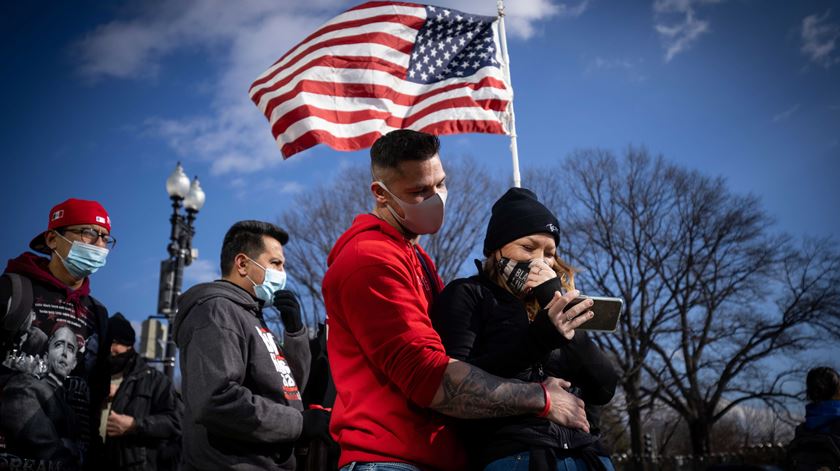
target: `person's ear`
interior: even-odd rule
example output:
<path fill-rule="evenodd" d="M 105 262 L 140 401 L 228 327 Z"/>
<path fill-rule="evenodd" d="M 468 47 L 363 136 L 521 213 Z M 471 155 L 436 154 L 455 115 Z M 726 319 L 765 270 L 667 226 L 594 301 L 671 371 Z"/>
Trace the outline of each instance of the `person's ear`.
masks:
<path fill-rule="evenodd" d="M 234 268 L 238 274 L 242 277 L 247 276 L 248 268 L 247 266 L 249 261 L 247 256 L 241 253 L 237 254 L 234 260 Z"/>
<path fill-rule="evenodd" d="M 377 203 L 381 205 L 385 205 L 387 201 L 387 193 L 380 183 L 377 181 L 372 181 L 371 184 L 370 189 Z"/>
<path fill-rule="evenodd" d="M 44 235 L 45 245 L 52 251 L 56 251 L 58 242 L 57 240 L 58 238 L 55 231 L 46 231 Z"/>

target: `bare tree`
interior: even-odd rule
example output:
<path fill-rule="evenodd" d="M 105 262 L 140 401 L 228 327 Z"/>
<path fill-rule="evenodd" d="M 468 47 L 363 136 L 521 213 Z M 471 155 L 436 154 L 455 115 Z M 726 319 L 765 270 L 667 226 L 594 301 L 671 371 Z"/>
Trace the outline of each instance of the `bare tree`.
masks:
<path fill-rule="evenodd" d="M 487 170 L 471 158 L 465 157 L 447 164 L 447 184 L 449 191 L 446 207 L 445 223 L 441 231 L 422 242 L 424 247 L 434 259 L 440 275 L 445 284 L 467 272 L 472 273 L 475 267 L 465 266 L 471 256 L 480 255 L 483 240 L 490 215 L 490 207 L 502 193 L 502 186 L 499 181 L 491 177 Z"/>
<path fill-rule="evenodd" d="M 650 395 L 643 392 L 644 367 L 657 336 L 666 334 L 676 314 L 664 282 L 658 276 L 659 258 L 676 250 L 679 242 L 668 236 L 672 228 L 664 224 L 675 203 L 666 178 L 672 170 L 662 159 L 651 160 L 644 152 L 631 152 L 623 166 L 608 151 L 592 150 L 574 154 L 555 169 L 527 172 L 526 182 L 556 213 L 561 223 L 561 238 L 558 251 L 565 259 L 584 270 L 578 278 L 578 286 L 584 293 L 619 296 L 625 299 L 626 305 L 617 335 L 596 337 L 604 350 L 612 356 L 621 374 L 620 383 L 626 407 L 631 449 L 637 458 L 642 455 L 643 413 L 650 405 Z"/>
<path fill-rule="evenodd" d="M 712 442 L 716 451 L 735 451 L 751 445 L 774 443 L 787 443 L 793 438 L 794 426 L 785 417 L 781 417 L 771 408 L 760 402 L 755 402 L 751 404 L 742 404 L 733 408 L 730 412 L 715 424 Z"/>
<path fill-rule="evenodd" d="M 840 324 L 840 256 L 828 241 L 809 241 L 799 246 L 771 231 L 771 222 L 754 197 L 733 194 L 722 179 L 713 179 L 651 157 L 643 149 L 629 149 L 622 162 L 606 151 L 584 151 L 574 154 L 554 172 L 533 172 L 528 180 L 557 211 L 566 232 L 559 250 L 573 263 L 584 269 L 578 280 L 583 292 L 622 296 L 627 303 L 618 334 L 597 336 L 598 344 L 612 354 L 622 374 L 621 385 L 627 406 L 631 447 L 637 457 L 642 451 L 642 412 L 662 402 L 677 412 L 689 429 L 693 454 L 708 454 L 713 425 L 741 402 L 761 400 L 774 407 L 792 395 L 786 385 L 796 368 L 768 368 L 768 363 L 815 345 L 819 332 L 836 333 Z"/>
<path fill-rule="evenodd" d="M 784 360 L 826 341 L 840 324 L 840 257 L 829 243 L 806 241 L 802 246 L 775 246 L 780 256 L 775 256 L 769 273 L 754 273 L 749 276 L 759 282 L 754 286 L 739 286 L 740 281 L 725 276 L 717 279 L 718 270 L 712 269 L 714 275 L 705 279 L 697 302 L 678 317 L 678 333 L 654 345 L 655 360 L 646 364 L 652 377 L 658 378 L 655 394 L 682 416 L 690 428 L 693 454 L 708 453 L 711 449 L 712 426 L 739 405 L 758 399 L 773 408 L 785 408 L 784 399 L 796 399 L 798 390 L 792 384 L 801 377 L 802 369 L 795 365 L 783 367 Z M 720 253 L 713 257 L 715 266 L 738 263 L 736 254 Z"/>
<path fill-rule="evenodd" d="M 279 224 L 291 234 L 286 250 L 288 271 L 299 290 L 306 308 L 308 325 L 313 326 L 324 320 L 324 305 L 321 289 L 323 277 L 327 269 L 327 257 L 338 237 L 350 226 L 357 215 L 372 211 L 374 203 L 370 190 L 371 176 L 368 165 L 360 164 L 346 167 L 331 181 L 295 198 L 293 206 L 279 216 Z M 432 237 L 421 237 L 421 243 L 433 258 L 444 281 L 450 281 L 456 277 L 471 253 L 478 247 L 489 213 L 488 193 L 493 193 L 498 186 L 485 169 L 470 158 L 444 161 L 449 192 L 446 205 L 445 222 L 441 231 Z M 276 326 L 278 319 L 271 319 Z"/>
<path fill-rule="evenodd" d="M 349 227 L 356 215 L 370 211 L 374 207 L 369 195 L 370 173 L 369 167 L 361 165 L 345 167 L 334 180 L 304 194 L 298 195 L 289 209 L 280 216 L 278 224 L 290 233 L 290 239 L 285 251 L 287 269 L 305 303 L 306 325 L 315 326 L 324 319 L 323 298 L 321 292 L 321 282 L 327 267 L 327 257 L 333 245 L 343 231 Z"/>

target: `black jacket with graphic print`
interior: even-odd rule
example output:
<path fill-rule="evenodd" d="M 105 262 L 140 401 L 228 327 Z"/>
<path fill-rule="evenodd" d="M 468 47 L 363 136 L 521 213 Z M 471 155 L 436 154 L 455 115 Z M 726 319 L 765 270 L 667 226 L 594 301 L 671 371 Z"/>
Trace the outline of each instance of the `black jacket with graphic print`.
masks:
<path fill-rule="evenodd" d="M 49 271 L 49 259 L 26 251 L 18 257 L 9 261 L 4 273 L 14 273 L 30 279 L 33 297 L 32 311 L 34 315 L 31 328 L 42 331 L 45 338 L 49 338 L 58 327 L 65 325 L 75 333 L 79 341 L 76 367 L 65 381 L 63 386 L 65 401 L 74 413 L 79 435 L 79 446 L 84 469 L 94 469 L 95 457 L 100 451 L 102 440 L 98 431 L 100 405 L 107 395 L 109 382 L 108 359 L 110 345 L 106 343 L 108 313 L 106 308 L 91 295 L 90 279 L 86 278 L 80 287 L 74 290 L 66 286 Z M 0 319 L 5 316 L 11 292 L 7 277 L 0 277 Z M 5 358 L 7 352 L 0 352 L 0 362 Z M 42 354 L 45 358 L 47 347 L 45 343 Z M 29 412 L 21 410 L 21 415 Z"/>
<path fill-rule="evenodd" d="M 15 469 L 13 463 L 17 463 L 18 469 L 60 469 L 66 471 L 78 470 L 80 465 L 80 441 L 79 426 L 74 412 L 65 400 L 66 393 L 60 380 L 51 374 L 40 377 L 26 373 L 17 373 L 9 379 L 2 390 L 0 406 L 0 424 L 5 440 L 5 450 L 0 449 L 0 453 L 9 452 L 4 456 L 0 455 L 0 469 Z"/>
<path fill-rule="evenodd" d="M 174 334 L 180 351 L 180 363 L 185 411 L 182 425 L 183 441 L 182 469 L 294 470 L 293 444 L 301 435 L 303 406 L 298 385 L 306 384 L 310 359 L 306 328 L 286 334 L 282 348 L 265 324 L 261 313 L 262 302 L 234 284 L 222 280 L 194 286 L 179 298 Z"/>

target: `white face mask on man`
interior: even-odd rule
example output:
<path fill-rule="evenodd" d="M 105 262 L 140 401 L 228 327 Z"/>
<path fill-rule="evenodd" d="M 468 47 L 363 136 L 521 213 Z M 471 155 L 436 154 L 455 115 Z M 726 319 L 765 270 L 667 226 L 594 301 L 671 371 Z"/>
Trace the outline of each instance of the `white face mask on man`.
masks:
<path fill-rule="evenodd" d="M 388 190 L 384 183 L 377 181 L 376 183 L 384 189 L 387 193 L 393 197 L 404 213 L 406 217 L 401 217 L 391 206 L 387 205 L 386 206 L 394 218 L 404 227 L 415 234 L 432 234 L 437 232 L 441 227 L 444 221 L 445 205 L 447 195 L 447 191 L 438 192 L 433 196 L 419 203 L 413 204 L 407 203 L 403 201 Z"/>
<path fill-rule="evenodd" d="M 273 299 L 274 293 L 285 288 L 286 280 L 286 272 L 270 268 L 264 267 L 260 264 L 249 257 L 246 258 L 260 268 L 264 270 L 265 274 L 263 283 L 259 284 L 255 283 L 247 274 L 246 277 L 254 286 L 255 296 L 268 304 L 272 303 Z"/>

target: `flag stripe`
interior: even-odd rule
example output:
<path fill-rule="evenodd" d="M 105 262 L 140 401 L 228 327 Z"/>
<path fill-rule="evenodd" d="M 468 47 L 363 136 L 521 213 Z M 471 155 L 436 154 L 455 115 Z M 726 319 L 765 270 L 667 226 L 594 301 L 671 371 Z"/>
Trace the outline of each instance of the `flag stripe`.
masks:
<path fill-rule="evenodd" d="M 278 137 L 278 144 L 292 143 L 313 129 L 324 129 L 334 136 L 341 138 L 352 138 L 373 131 L 379 131 L 383 134 L 397 128 L 389 127 L 384 119 L 376 118 L 355 122 L 351 124 L 339 124 L 333 123 L 317 116 L 308 115 L 290 126 L 287 131 Z M 499 120 L 500 113 L 492 110 L 486 110 L 475 107 L 461 108 L 448 109 L 431 113 L 414 122 L 409 128 L 419 130 L 424 128 L 438 121 L 454 118 L 465 120 Z"/>
<path fill-rule="evenodd" d="M 372 1 L 362 4 L 358 5 L 347 10 L 347 12 L 353 12 L 367 9 L 376 8 L 380 8 L 385 6 L 390 7 L 397 7 L 401 6 L 406 7 L 411 7 L 423 9 L 425 5 L 415 3 L 405 2 L 377 1 Z"/>
<path fill-rule="evenodd" d="M 316 58 L 296 70 L 296 74 L 285 77 L 258 91 L 252 95 L 252 99 L 264 113 L 275 97 L 281 96 L 288 90 L 294 88 L 297 82 L 311 76 L 317 79 L 327 79 L 331 77 L 336 77 L 335 70 L 342 68 L 346 70 L 358 69 L 361 74 L 365 71 L 378 71 L 386 73 L 397 79 L 405 78 L 406 68 L 380 57 L 348 56 L 340 56 L 326 55 Z"/>
<path fill-rule="evenodd" d="M 405 77 L 409 63 L 410 56 L 394 49 L 380 44 L 370 44 L 366 50 L 356 45 L 345 45 L 335 46 L 329 49 L 314 51 L 296 68 L 284 69 L 263 84 L 259 90 L 251 89 L 252 101 L 254 96 L 261 96 L 260 92 L 266 89 L 276 89 L 275 84 L 280 81 L 281 85 L 286 78 L 301 74 L 307 69 L 319 64 L 318 60 L 324 58 L 335 58 L 344 60 L 343 64 L 337 60 L 327 59 L 325 64 L 330 67 L 330 74 L 334 76 L 341 74 L 336 74 L 336 70 L 362 68 L 366 62 L 374 62 L 380 64 L 390 63 L 394 65 L 394 72 L 401 78 Z"/>
<path fill-rule="evenodd" d="M 353 151 L 365 148 L 371 147 L 376 140 L 394 129 L 385 128 L 380 131 L 370 131 L 360 135 L 348 138 L 337 137 L 322 129 L 315 129 L 306 133 L 293 142 L 289 143 L 278 142 L 282 154 L 287 157 L 322 143 L 327 145 L 336 150 L 345 151 Z M 421 129 L 416 130 L 438 135 L 479 132 L 483 133 L 502 134 L 506 133 L 501 124 L 498 120 L 448 120 L 435 122 Z"/>
<path fill-rule="evenodd" d="M 369 146 L 382 135 L 392 130 L 406 128 L 441 134 L 468 132 L 505 133 L 512 96 L 501 69 L 496 19 L 440 8 L 402 2 L 376 1 L 357 6 L 335 17 L 287 52 L 253 82 L 248 94 L 266 117 L 282 154 L 287 157 L 322 142 L 337 150 L 354 150 Z"/>
<path fill-rule="evenodd" d="M 314 51 L 322 51 L 325 49 L 333 54 L 336 46 L 352 45 L 358 49 L 356 45 L 362 40 L 370 44 L 379 44 L 395 50 L 407 55 L 411 53 L 413 43 L 388 33 L 382 32 L 364 33 L 359 35 L 343 37 L 337 37 L 314 45 L 288 62 L 284 67 L 290 67 Z M 293 70 L 286 72 L 278 68 L 279 73 L 274 76 L 282 77 L 294 72 Z"/>
<path fill-rule="evenodd" d="M 282 119 L 277 120 L 272 128 L 273 136 L 278 137 L 285 133 L 291 125 L 309 116 L 314 116 L 335 124 L 351 124 L 355 122 L 376 119 L 382 120 L 387 126 L 397 129 L 410 128 L 421 119 L 435 112 L 451 108 L 463 107 L 468 108 L 475 107 L 498 112 L 504 112 L 509 102 L 504 100 L 494 99 L 476 99 L 472 96 L 462 96 L 440 100 L 404 117 L 396 116 L 390 111 L 386 110 L 371 108 L 343 111 L 335 109 L 317 107 L 311 104 L 313 100 L 308 100 L 308 103 L 294 108 L 284 115 Z"/>
<path fill-rule="evenodd" d="M 483 99 L 498 98 L 498 93 L 488 87 L 482 87 L 477 90 L 469 84 L 455 84 L 437 94 L 419 97 L 412 97 L 395 95 L 403 100 L 396 102 L 384 92 L 373 90 L 366 90 L 366 95 L 345 90 L 343 94 L 330 95 L 324 92 L 334 90 L 336 85 L 321 82 L 303 84 L 305 89 L 309 85 L 313 85 L 312 89 L 301 93 L 283 104 L 282 108 L 275 109 L 269 121 L 273 123 L 272 132 L 276 138 L 288 128 L 290 118 L 289 113 L 299 108 L 302 103 L 311 103 L 316 108 L 331 109 L 337 111 L 354 111 L 362 109 L 370 109 L 375 107 L 386 112 L 407 118 L 422 110 L 439 102 L 465 96 L 477 101 Z M 351 85 L 352 88 L 363 87 L 360 85 Z M 507 104 L 507 99 L 499 101 Z M 458 106 L 464 106 L 460 101 Z M 385 103 L 386 99 L 392 103 Z M 503 111 L 504 107 L 498 110 Z"/>
<path fill-rule="evenodd" d="M 279 112 L 265 113 L 270 122 L 282 116 L 282 104 L 290 100 L 299 93 L 304 92 L 344 96 L 359 96 L 363 98 L 378 98 L 387 99 L 394 103 L 407 106 L 418 103 L 434 95 L 460 87 L 469 87 L 475 90 L 485 87 L 496 88 L 500 95 L 509 98 L 510 95 L 496 70 L 485 69 L 471 77 L 469 82 L 460 82 L 452 80 L 440 82 L 438 87 L 432 88 L 396 79 L 390 71 L 382 72 L 374 69 L 347 70 L 340 76 L 334 76 L 332 67 L 326 67 L 305 76 L 299 76 L 282 88 L 262 96 L 262 100 L 257 103 L 261 110 L 275 110 L 279 108 Z M 365 86 L 353 88 L 351 94 L 344 85 L 363 84 Z M 363 63 L 352 63 L 356 66 Z M 333 76 L 335 81 L 329 81 Z M 376 64 L 372 61 L 368 64 Z"/>
<path fill-rule="evenodd" d="M 491 87 L 473 87 L 468 84 L 456 84 L 452 87 L 448 87 L 433 95 L 426 95 L 414 100 L 407 100 L 404 104 L 396 103 L 383 93 L 379 96 L 374 93 L 370 93 L 366 96 L 356 95 L 342 96 L 325 93 L 334 90 L 334 84 L 325 84 L 321 82 L 302 83 L 304 90 L 294 93 L 292 97 L 273 110 L 269 121 L 275 123 L 272 129 L 275 135 L 281 133 L 285 130 L 285 126 L 281 127 L 278 123 L 290 119 L 285 115 L 304 104 L 312 104 L 315 108 L 332 109 L 339 111 L 353 111 L 363 109 L 377 109 L 387 111 L 396 115 L 408 117 L 421 109 L 432 105 L 438 102 L 464 96 L 472 97 L 475 101 L 495 98 L 507 101 L 507 97 L 501 97 L 497 90 Z"/>
<path fill-rule="evenodd" d="M 338 44 L 359 44 L 358 36 L 381 32 L 385 34 L 389 34 L 410 44 L 409 51 L 417 31 L 424 20 L 420 18 L 401 15 L 390 15 L 355 21 L 354 24 L 343 24 L 335 25 L 335 30 L 318 35 L 319 42 L 313 40 L 294 48 L 253 83 L 252 89 L 271 81 L 276 75 L 278 71 L 299 61 L 301 57 L 319 49 L 336 44 L 327 41 L 337 41 L 341 38 L 352 38 L 357 39 Z M 401 50 L 400 45 L 383 42 L 382 44 Z M 401 26 L 407 26 L 412 29 L 406 29 Z"/>
<path fill-rule="evenodd" d="M 437 135 L 443 135 L 480 132 L 480 133 L 505 134 L 508 132 L 503 126 L 501 122 L 497 119 L 483 121 L 477 120 L 462 120 L 452 120 L 436 121 L 418 130 L 420 131 Z"/>

